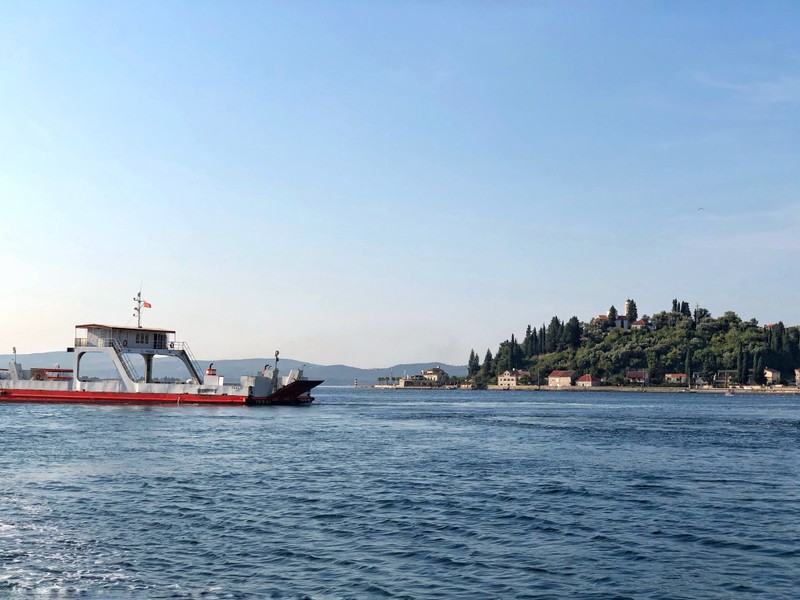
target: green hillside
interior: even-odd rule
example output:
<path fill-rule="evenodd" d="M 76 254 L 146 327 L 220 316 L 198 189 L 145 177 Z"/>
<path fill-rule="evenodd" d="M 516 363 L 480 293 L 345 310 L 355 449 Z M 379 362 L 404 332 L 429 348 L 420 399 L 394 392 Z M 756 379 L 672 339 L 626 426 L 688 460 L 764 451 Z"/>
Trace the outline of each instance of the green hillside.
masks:
<path fill-rule="evenodd" d="M 631 314 L 620 317 L 613 305 L 607 314 L 583 323 L 574 316 L 565 322 L 554 316 L 548 325 L 536 329 L 529 325 L 521 341 L 512 335 L 510 340 L 503 341 L 493 356 L 489 349 L 482 361 L 473 349 L 468 362 L 468 373 L 480 386 L 493 383 L 499 373 L 513 369 L 528 370 L 532 381 L 540 374 L 543 378 L 554 369 L 568 369 L 591 374 L 610 385 L 623 384 L 628 369 L 648 369 L 652 385 L 663 384 L 666 373 L 685 373 L 710 383 L 720 370 L 736 370 L 732 382 L 764 384 L 764 367 L 780 370 L 783 383 L 794 379 L 794 369 L 800 366 L 800 329 L 796 326 L 786 327 L 782 322 L 761 326 L 756 319 L 742 320 L 736 313 L 729 311 L 718 317 L 698 306 L 693 312 L 687 303 L 673 300 L 671 310 L 638 317 L 635 302 L 630 299 L 627 304 Z"/>

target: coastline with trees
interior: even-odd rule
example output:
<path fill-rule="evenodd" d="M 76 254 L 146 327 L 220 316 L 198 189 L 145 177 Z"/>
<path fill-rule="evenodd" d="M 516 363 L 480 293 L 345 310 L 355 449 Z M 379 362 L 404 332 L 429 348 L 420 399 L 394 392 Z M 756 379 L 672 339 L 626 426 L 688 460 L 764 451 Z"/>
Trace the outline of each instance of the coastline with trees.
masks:
<path fill-rule="evenodd" d="M 692 310 L 688 302 L 673 299 L 670 309 L 640 317 L 634 300 L 628 299 L 622 312 L 612 305 L 605 314 L 582 323 L 575 315 L 565 321 L 556 316 L 538 328 L 528 325 L 521 341 L 514 335 L 501 343 L 494 354 L 488 348 L 482 361 L 474 349 L 469 354 L 467 380 L 482 388 L 497 386 L 498 376 L 506 372 L 520 372 L 520 388 L 544 387 L 546 375 L 556 370 L 570 370 L 596 378 L 604 386 L 620 387 L 630 383 L 627 374 L 632 370 L 645 370 L 648 374 L 648 389 L 670 389 L 751 388 L 795 383 L 795 371 L 800 365 L 800 327 L 787 327 L 782 322 L 760 325 L 756 319 L 744 320 L 731 310 L 716 318 L 707 309 L 697 306 Z M 670 383 L 676 374 L 685 376 L 685 384 Z M 768 382 L 767 375 L 775 377 Z"/>

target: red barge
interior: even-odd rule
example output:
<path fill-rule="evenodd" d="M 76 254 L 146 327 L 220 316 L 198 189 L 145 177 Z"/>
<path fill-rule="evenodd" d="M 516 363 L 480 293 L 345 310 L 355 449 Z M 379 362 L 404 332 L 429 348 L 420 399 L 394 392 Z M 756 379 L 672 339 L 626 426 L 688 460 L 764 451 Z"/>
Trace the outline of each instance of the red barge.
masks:
<path fill-rule="evenodd" d="M 275 368 L 266 367 L 255 375 L 242 375 L 237 382 L 227 382 L 211 365 L 203 372 L 186 342 L 177 341 L 173 330 L 141 327 L 141 307 L 149 307 L 138 294 L 135 312 L 139 318 L 137 327 L 85 324 L 76 326 L 75 345 L 67 350 L 75 354 L 73 369 L 51 368 L 33 368 L 26 370 L 14 360 L 7 371 L 0 371 L 0 402 L 90 403 L 105 404 L 182 404 L 287 405 L 308 404 L 315 399 L 308 393 L 323 381 L 305 379 L 302 369 L 290 370 L 285 377 L 278 372 L 279 353 L 275 352 Z M 153 362 L 156 356 L 177 357 L 185 366 L 189 377 L 183 382 L 154 381 Z M 82 360 L 93 353 L 107 356 L 116 368 L 117 378 L 100 380 L 83 376 Z M 131 359 L 131 355 L 141 355 L 144 373 L 140 376 Z"/>

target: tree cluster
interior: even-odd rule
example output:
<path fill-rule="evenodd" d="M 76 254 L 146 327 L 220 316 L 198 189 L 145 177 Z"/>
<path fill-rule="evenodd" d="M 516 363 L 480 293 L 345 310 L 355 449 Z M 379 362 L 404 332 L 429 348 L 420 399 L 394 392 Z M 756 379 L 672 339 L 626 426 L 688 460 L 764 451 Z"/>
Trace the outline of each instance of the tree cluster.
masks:
<path fill-rule="evenodd" d="M 629 369 L 648 369 L 652 384 L 663 383 L 666 373 L 684 373 L 689 377 L 697 375 L 710 384 L 721 371 L 733 371 L 729 379 L 736 384 L 764 384 L 764 369 L 768 367 L 781 371 L 783 381 L 792 377 L 794 369 L 800 366 L 800 328 L 779 323 L 760 327 L 756 319 L 744 321 L 733 312 L 729 311 L 716 318 L 707 310 L 698 306 L 693 312 L 688 302 L 673 299 L 671 309 L 643 318 L 647 326 L 635 330 L 616 327 L 616 309 L 612 306 L 606 319 L 594 319 L 586 324 L 574 316 L 564 322 L 555 315 L 546 326 L 542 324 L 539 328 L 528 326 L 521 342 L 514 336 L 501 343 L 494 356 L 488 348 L 482 364 L 473 349 L 468 364 L 468 376 L 479 385 L 493 383 L 499 373 L 516 369 L 529 371 L 534 382 L 539 373 L 543 378 L 555 369 L 568 369 L 590 374 L 611 384 L 622 384 Z M 627 300 L 629 322 L 637 321 L 638 313 L 634 300 Z"/>

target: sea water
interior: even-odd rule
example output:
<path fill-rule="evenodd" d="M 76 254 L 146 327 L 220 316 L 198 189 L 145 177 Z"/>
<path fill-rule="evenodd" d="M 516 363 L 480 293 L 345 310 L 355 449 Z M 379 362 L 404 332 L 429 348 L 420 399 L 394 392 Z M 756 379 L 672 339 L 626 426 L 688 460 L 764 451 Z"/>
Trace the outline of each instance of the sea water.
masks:
<path fill-rule="evenodd" d="M 0 404 L 0 596 L 163 598 L 795 598 L 800 594 L 800 397 L 681 394 L 430 391 L 318 388 L 316 403 L 307 407 L 109 406 Z"/>

